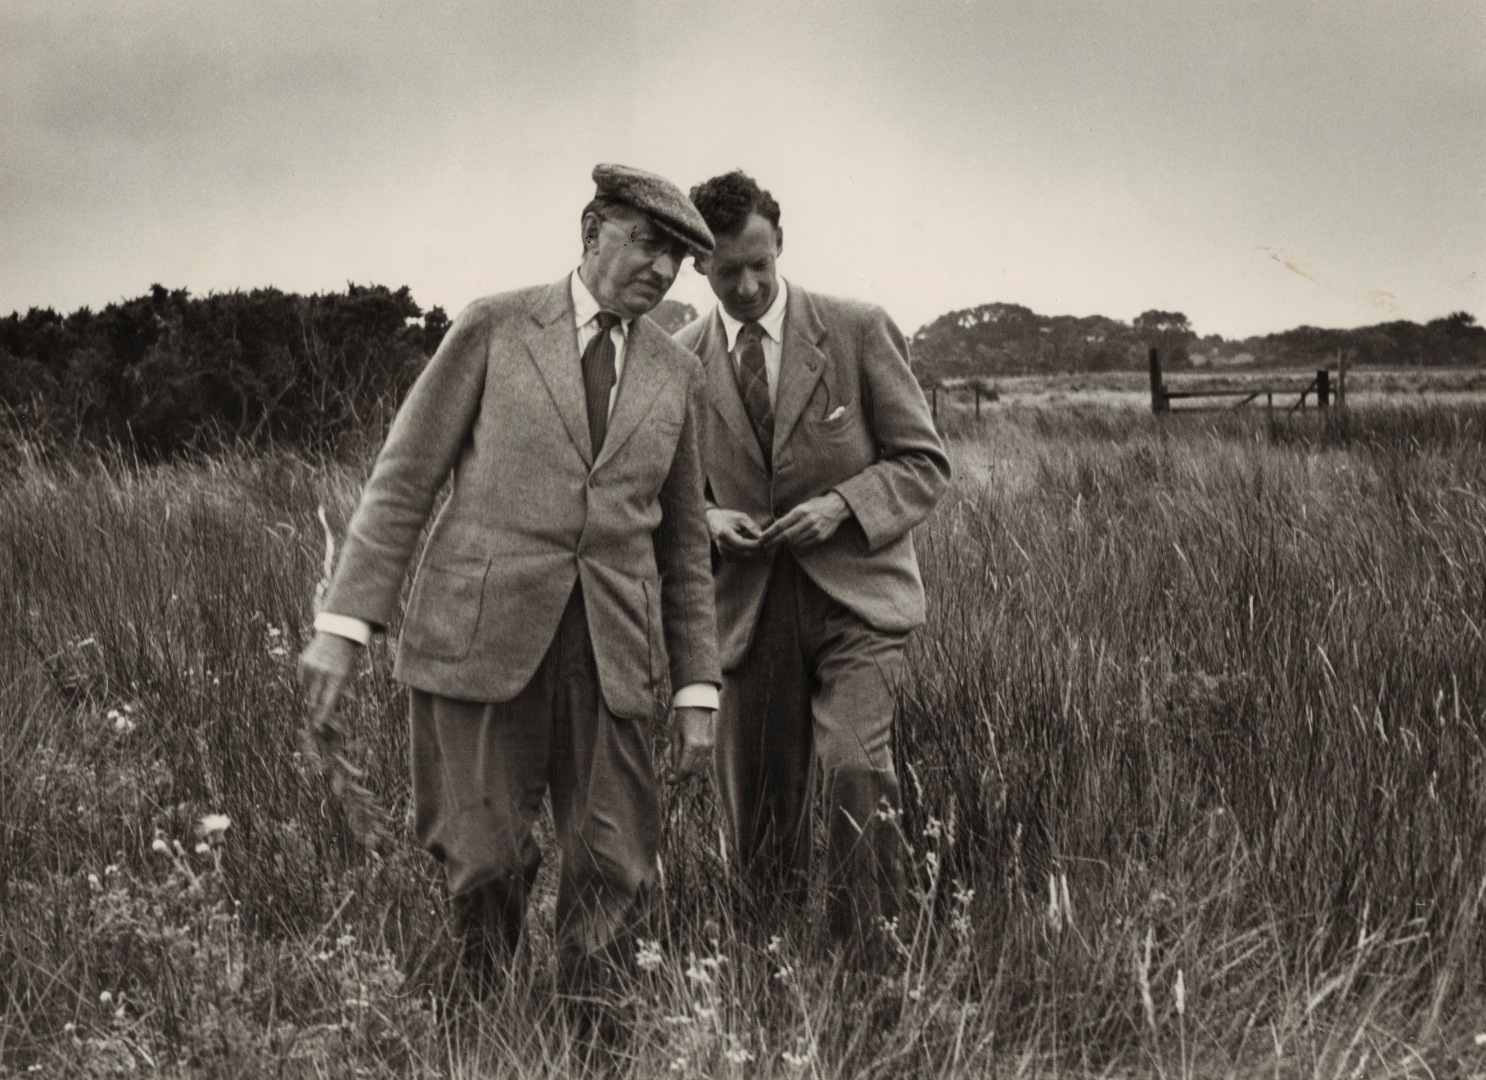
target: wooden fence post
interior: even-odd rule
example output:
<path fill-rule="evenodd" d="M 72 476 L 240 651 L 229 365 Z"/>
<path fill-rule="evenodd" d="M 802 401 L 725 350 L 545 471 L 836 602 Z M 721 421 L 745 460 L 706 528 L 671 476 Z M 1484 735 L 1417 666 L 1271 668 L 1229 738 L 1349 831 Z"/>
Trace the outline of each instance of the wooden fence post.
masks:
<path fill-rule="evenodd" d="M 975 416 L 978 422 L 981 418 L 981 388 L 977 385 L 974 390 L 975 398 Z"/>
<path fill-rule="evenodd" d="M 1162 378 L 1158 349 L 1150 346 L 1148 354 L 1152 404 L 1153 413 L 1161 413 L 1169 411 L 1169 399 L 1167 399 Z"/>
<path fill-rule="evenodd" d="M 1346 349 L 1338 349 L 1337 357 L 1338 369 L 1338 375 L 1336 391 L 1336 402 L 1339 409 L 1346 409 L 1346 382 L 1348 353 Z"/>
<path fill-rule="evenodd" d="M 1328 369 L 1318 369 L 1316 378 L 1317 398 L 1318 409 L 1323 410 L 1327 409 L 1330 403 L 1330 374 Z"/>

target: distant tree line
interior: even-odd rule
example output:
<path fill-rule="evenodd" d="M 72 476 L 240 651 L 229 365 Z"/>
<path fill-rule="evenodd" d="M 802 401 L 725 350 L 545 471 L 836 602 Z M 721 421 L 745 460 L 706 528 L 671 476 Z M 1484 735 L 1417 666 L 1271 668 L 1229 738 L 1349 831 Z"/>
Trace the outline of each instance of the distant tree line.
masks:
<path fill-rule="evenodd" d="M 421 309 L 406 288 L 350 285 L 343 293 L 301 295 L 268 288 L 195 297 L 156 285 L 145 295 L 94 311 L 84 307 L 68 315 L 36 308 L 0 319 L 0 446 L 17 436 L 48 444 L 124 445 L 145 458 L 164 458 L 189 450 L 210 451 L 232 445 L 256 448 L 272 445 L 330 453 L 383 427 L 451 323 L 443 308 Z M 668 301 L 656 313 L 670 330 L 696 316 L 690 306 Z"/>
<path fill-rule="evenodd" d="M 1422 324 L 1398 321 L 1350 330 L 1331 330 L 1304 326 L 1284 332 L 1229 341 L 1218 335 L 1199 337 L 1183 313 L 1148 309 L 1128 324 L 1102 316 L 1043 316 L 1017 304 L 993 303 L 945 314 L 919 330 L 911 339 L 915 368 L 925 385 L 957 379 L 977 380 L 1001 375 L 1143 369 L 1150 346 L 1160 347 L 1165 368 L 1244 366 L 1275 367 L 1289 366 L 1318 367 L 1334 364 L 1338 351 L 1345 351 L 1352 364 L 1441 366 L 1486 364 L 1486 330 L 1464 311 Z"/>
<path fill-rule="evenodd" d="M 333 454 L 379 433 L 451 323 L 442 307 L 420 308 L 406 288 L 349 284 L 345 292 L 303 295 L 267 288 L 195 297 L 156 285 L 145 295 L 94 311 L 84 307 L 68 315 L 36 308 L 0 319 L 0 448 L 17 436 L 55 445 L 121 445 L 148 459 L 233 446 L 280 446 Z M 1306 327 L 1235 341 L 1198 336 L 1183 313 L 1148 309 L 1129 323 L 1103 317 L 1043 316 L 1017 304 L 993 303 L 942 315 L 911 337 L 915 369 L 924 384 L 1015 374 L 1142 369 L 1150 345 L 1160 346 L 1167 369 L 1208 366 L 1325 366 L 1343 349 L 1356 365 L 1486 365 L 1486 330 L 1464 311 L 1422 325 L 1401 320 L 1348 331 Z M 667 299 L 653 315 L 672 332 L 697 316 L 692 306 Z"/>

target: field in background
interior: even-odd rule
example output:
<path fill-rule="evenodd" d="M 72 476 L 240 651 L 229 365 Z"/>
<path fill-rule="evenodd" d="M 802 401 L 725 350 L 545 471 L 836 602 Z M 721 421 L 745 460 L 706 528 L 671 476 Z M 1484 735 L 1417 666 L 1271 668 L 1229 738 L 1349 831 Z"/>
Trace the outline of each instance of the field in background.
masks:
<path fill-rule="evenodd" d="M 903 950 L 886 978 L 840 969 L 805 928 L 735 921 L 713 804 L 701 786 L 669 795 L 662 920 L 637 984 L 631 1056 L 608 1064 L 621 1075 L 882 1077 L 1110 1074 L 1331 1077 L 1465 1074 L 1486 1067 L 1481 900 L 1486 887 L 1486 640 L 1486 409 L 1468 404 L 1355 409 L 1349 417 L 1182 416 L 998 404 L 981 425 L 953 416 L 956 489 L 918 536 L 932 615 L 912 646 L 899 745 L 909 802 L 902 825 L 918 873 L 916 915 L 897 927 Z M 346 718 L 363 739 L 353 754 L 393 813 L 394 844 L 374 858 L 352 840 L 342 810 L 299 749 L 300 712 L 291 676 L 322 551 L 316 504 L 344 523 L 363 472 L 281 456 L 138 469 L 123 461 L 7 462 L 0 478 L 0 1071 L 59 1076 L 542 1076 L 586 1073 L 551 993 L 550 888 L 541 895 L 516 980 L 484 1009 L 444 1011 L 425 977 L 449 952 L 439 881 L 409 840 L 403 709 L 384 646 L 371 651 Z M 227 831 L 198 836 L 203 814 L 229 817 Z"/>
<path fill-rule="evenodd" d="M 1007 376 L 991 379 L 983 385 L 999 394 L 997 406 L 983 400 L 982 410 L 1018 406 L 1079 406 L 1102 409 L 1117 407 L 1150 411 L 1149 375 L 1140 371 Z M 1445 368 L 1354 369 L 1347 374 L 1348 399 L 1353 405 L 1380 406 L 1387 405 L 1486 404 L 1486 371 L 1479 367 Z M 1289 408 L 1316 373 L 1302 369 L 1203 368 L 1166 371 L 1164 379 L 1169 389 L 1193 390 L 1202 388 L 1293 387 L 1293 392 L 1275 395 L 1275 408 Z M 953 394 L 955 411 L 974 411 L 964 388 Z M 1245 407 L 1262 411 L 1264 400 Z M 1182 403 L 1173 407 L 1180 409 L 1198 403 Z M 941 396 L 941 408 L 950 398 Z M 1314 394 L 1308 404 L 1314 408 Z"/>

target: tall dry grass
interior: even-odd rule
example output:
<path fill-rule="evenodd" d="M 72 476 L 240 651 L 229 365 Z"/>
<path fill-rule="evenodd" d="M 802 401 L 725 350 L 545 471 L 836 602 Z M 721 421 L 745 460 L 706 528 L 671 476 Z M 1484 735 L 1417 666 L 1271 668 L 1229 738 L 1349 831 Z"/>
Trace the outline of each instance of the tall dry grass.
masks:
<path fill-rule="evenodd" d="M 383 646 L 371 650 L 347 709 L 358 761 L 393 813 L 395 842 L 378 856 L 361 849 L 298 740 L 302 719 L 291 677 L 322 552 L 316 505 L 343 524 L 364 474 L 355 468 L 276 455 L 142 468 L 124 460 L 58 461 L 32 450 L 7 466 L 0 495 L 0 1068 L 51 1075 L 387 1076 L 488 1075 L 927 1076 L 1065 1074 L 1356 1076 L 1464 1073 L 1483 1065 L 1481 897 L 1486 885 L 1486 668 L 1486 410 L 1440 407 L 1356 412 L 1345 422 L 1015 410 L 955 433 L 956 490 L 919 535 L 932 616 L 912 646 L 898 749 L 909 791 L 902 827 L 917 871 L 914 908 L 896 929 L 902 948 L 887 977 L 841 966 L 807 926 L 752 916 L 731 890 L 710 792 L 699 785 L 668 794 L 665 892 L 634 988 L 633 1036 L 616 1057 L 587 1058 L 552 996 L 549 879 L 539 893 L 524 954 L 503 994 L 481 1008 L 447 1007 L 429 973 L 450 957 L 440 883 L 408 838 L 403 706 Z M 226 832 L 197 835 L 207 813 L 229 817 Z"/>

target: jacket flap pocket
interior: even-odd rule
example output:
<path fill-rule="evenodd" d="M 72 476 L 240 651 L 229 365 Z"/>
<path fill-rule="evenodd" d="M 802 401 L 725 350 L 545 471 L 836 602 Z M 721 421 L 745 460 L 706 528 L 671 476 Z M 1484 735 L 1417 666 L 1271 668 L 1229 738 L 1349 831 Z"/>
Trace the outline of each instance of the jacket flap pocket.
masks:
<path fill-rule="evenodd" d="M 482 557 L 427 558 L 418 571 L 403 628 L 403 639 L 409 647 L 427 656 L 448 659 L 462 659 L 470 652 L 481 615 L 484 586 L 491 560 Z"/>

